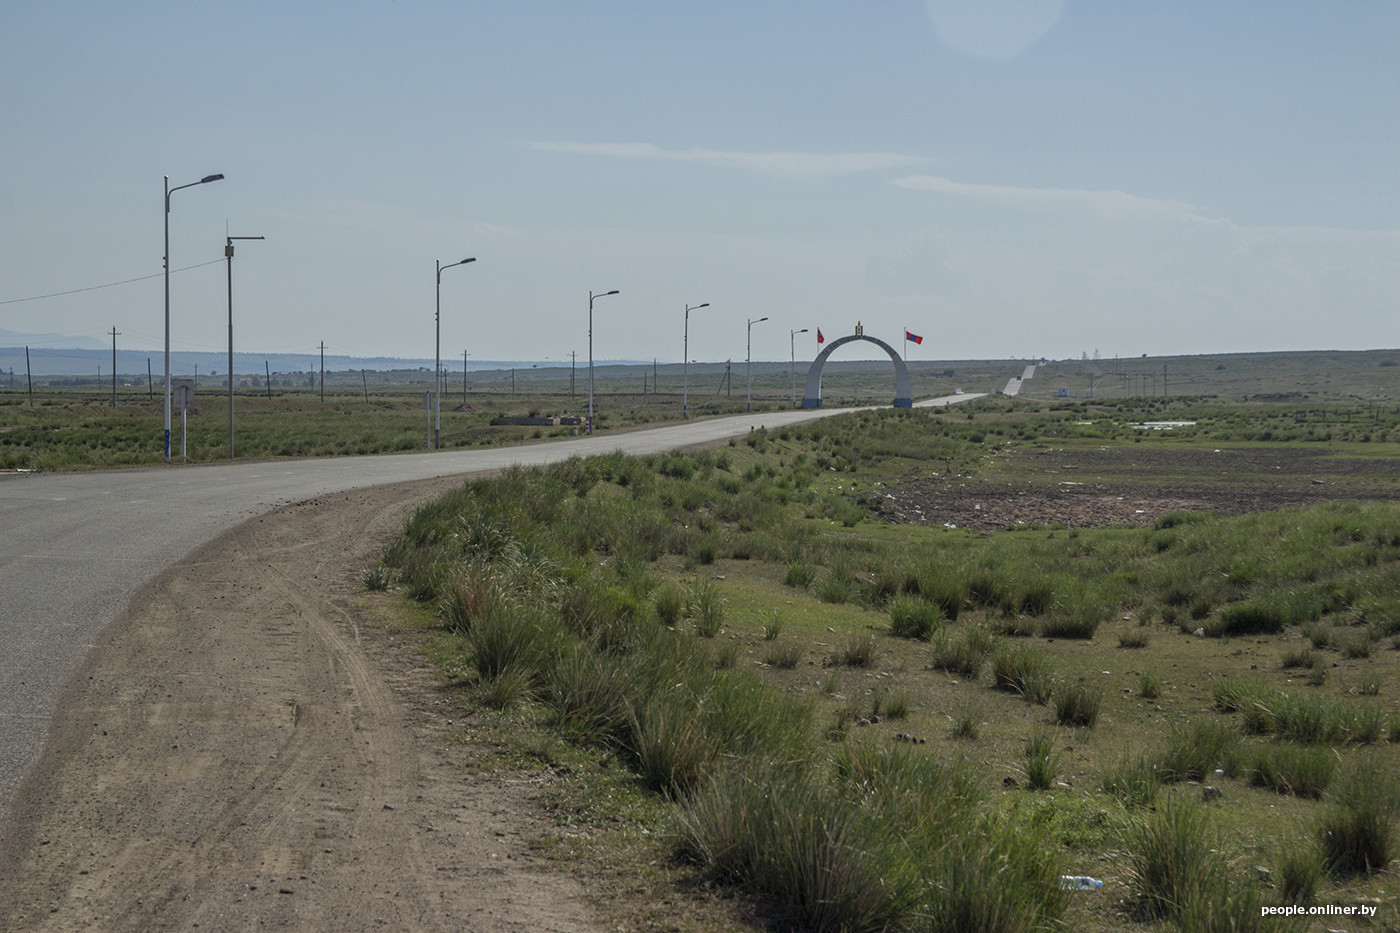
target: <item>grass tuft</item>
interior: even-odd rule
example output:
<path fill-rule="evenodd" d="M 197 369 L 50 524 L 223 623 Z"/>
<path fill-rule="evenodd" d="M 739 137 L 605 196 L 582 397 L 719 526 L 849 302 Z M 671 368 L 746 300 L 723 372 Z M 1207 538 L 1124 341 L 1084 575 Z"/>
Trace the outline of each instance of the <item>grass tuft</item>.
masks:
<path fill-rule="evenodd" d="M 1081 680 L 1062 685 L 1054 693 L 1054 708 L 1057 723 L 1062 726 L 1085 727 L 1092 728 L 1097 722 L 1102 702 L 1102 692 L 1099 688 L 1090 686 Z"/>
<path fill-rule="evenodd" d="M 941 609 L 937 604 L 914 595 L 900 594 L 889 600 L 887 610 L 890 618 L 889 629 L 892 636 L 927 641 L 944 621 Z"/>

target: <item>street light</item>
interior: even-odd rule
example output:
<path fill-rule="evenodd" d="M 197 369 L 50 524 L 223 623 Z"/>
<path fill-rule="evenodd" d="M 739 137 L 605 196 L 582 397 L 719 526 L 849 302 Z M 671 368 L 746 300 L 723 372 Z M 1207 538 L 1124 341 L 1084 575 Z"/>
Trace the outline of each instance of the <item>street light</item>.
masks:
<path fill-rule="evenodd" d="M 228 425 L 229 459 L 234 460 L 234 389 L 233 366 L 233 317 L 231 261 L 234 254 L 233 240 L 265 240 L 264 236 L 248 237 L 240 237 L 226 236 L 226 246 L 225 251 L 228 273 L 228 377 L 229 381 L 228 404 Z"/>
<path fill-rule="evenodd" d="M 793 400 L 793 408 L 797 409 L 797 402 L 795 384 L 795 333 L 808 333 L 808 329 L 804 328 L 799 330 L 791 330 L 790 335 L 791 373 Z"/>
<path fill-rule="evenodd" d="M 175 191 L 224 179 L 224 174 L 212 174 L 204 177 L 196 182 L 170 188 L 168 175 L 164 177 L 164 217 L 165 239 L 164 267 L 165 311 L 165 349 L 164 353 L 165 373 L 164 437 L 164 459 L 168 464 L 171 453 L 171 406 L 170 345 L 170 296 L 169 227 L 170 197 Z"/>
<path fill-rule="evenodd" d="M 589 352 L 589 404 L 587 433 L 591 435 L 593 431 L 594 411 L 594 389 L 592 339 L 593 303 L 596 297 L 601 297 L 618 294 L 619 290 L 615 289 L 596 295 L 590 289 L 589 298 L 589 323 L 588 330 Z"/>
<path fill-rule="evenodd" d="M 683 388 L 683 418 L 688 418 L 688 315 L 691 310 L 696 310 L 710 306 L 708 302 L 693 306 L 686 306 L 685 311 L 684 346 L 684 352 L 683 357 L 684 365 Z"/>
<path fill-rule="evenodd" d="M 748 320 L 748 338 L 746 346 L 746 364 L 748 387 L 747 411 L 751 412 L 752 408 L 752 394 L 751 390 L 752 386 L 751 373 L 751 329 L 753 324 L 769 320 L 767 316 L 761 318 Z"/>
<path fill-rule="evenodd" d="M 433 442 L 433 449 L 440 449 L 440 405 L 441 383 L 440 340 L 440 294 L 441 272 L 445 269 L 474 262 L 476 258 L 472 257 L 445 266 L 441 264 L 440 260 L 436 260 L 436 300 L 435 323 L 435 370 L 434 403 L 435 422 Z"/>

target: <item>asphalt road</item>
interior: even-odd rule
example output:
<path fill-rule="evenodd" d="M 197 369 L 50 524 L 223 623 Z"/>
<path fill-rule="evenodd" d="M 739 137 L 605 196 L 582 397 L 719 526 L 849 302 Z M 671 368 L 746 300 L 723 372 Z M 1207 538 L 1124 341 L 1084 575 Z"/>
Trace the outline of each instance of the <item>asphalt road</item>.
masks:
<path fill-rule="evenodd" d="M 58 692 L 100 632 L 126 605 L 134 590 L 182 555 L 242 521 L 290 503 L 333 492 L 373 485 L 494 470 L 517 464 L 541 464 L 620 450 L 630 454 L 648 454 L 686 446 L 719 442 L 759 426 L 776 427 L 841 413 L 837 408 L 765 413 L 686 422 L 633 432 L 577 438 L 517 447 L 366 457 L 176 466 L 105 472 L 0 475 L 0 815 L 6 811 L 22 774 L 39 756 Z M 918 407 L 963 403 L 982 396 L 969 394 L 920 401 Z"/>

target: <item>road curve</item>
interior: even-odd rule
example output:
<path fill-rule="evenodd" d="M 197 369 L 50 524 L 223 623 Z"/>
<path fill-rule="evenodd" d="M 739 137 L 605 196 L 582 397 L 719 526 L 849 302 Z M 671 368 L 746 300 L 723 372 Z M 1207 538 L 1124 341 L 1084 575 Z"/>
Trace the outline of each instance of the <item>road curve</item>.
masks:
<path fill-rule="evenodd" d="M 324 494 L 380 484 L 496 470 L 513 465 L 535 465 L 618 451 L 640 455 L 723 441 L 759 426 L 778 427 L 841 413 L 852 409 L 816 409 L 775 412 L 676 423 L 634 432 L 575 438 L 518 447 L 295 461 L 270 461 L 59 474 L 12 474 L 0 476 L 0 752 L 0 815 L 6 812 L 23 772 L 38 758 L 60 688 L 78 666 L 97 634 L 124 608 L 133 590 L 184 554 L 244 520 L 286 504 Z M 969 394 L 920 401 L 920 407 L 965 403 L 981 395 Z"/>

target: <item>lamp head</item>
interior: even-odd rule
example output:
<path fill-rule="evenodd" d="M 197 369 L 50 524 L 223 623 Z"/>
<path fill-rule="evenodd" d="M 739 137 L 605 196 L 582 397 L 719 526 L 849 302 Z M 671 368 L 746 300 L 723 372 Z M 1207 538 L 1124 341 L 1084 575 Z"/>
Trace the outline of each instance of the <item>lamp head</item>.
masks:
<path fill-rule="evenodd" d="M 225 175 L 221 174 L 214 174 L 203 177 L 200 181 L 200 184 L 208 183 L 224 179 Z"/>

